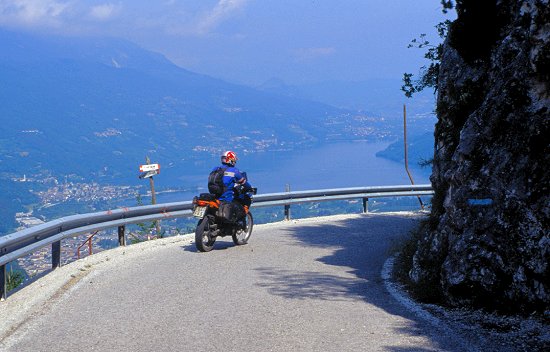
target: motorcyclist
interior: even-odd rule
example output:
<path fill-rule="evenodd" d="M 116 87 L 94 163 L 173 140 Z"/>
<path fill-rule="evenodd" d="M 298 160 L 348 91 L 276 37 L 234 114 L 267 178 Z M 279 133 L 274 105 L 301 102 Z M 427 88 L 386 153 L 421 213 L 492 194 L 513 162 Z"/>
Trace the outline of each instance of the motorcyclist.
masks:
<path fill-rule="evenodd" d="M 225 191 L 218 199 L 223 202 L 236 204 L 240 207 L 238 208 L 239 214 L 238 218 L 244 217 L 244 211 L 242 210 L 242 206 L 250 206 L 251 200 L 239 190 L 243 189 L 251 189 L 251 186 L 248 182 L 243 174 L 235 166 L 238 159 L 236 153 L 232 151 L 225 151 L 221 156 L 222 169 L 225 169 L 223 177 L 223 181 Z"/>

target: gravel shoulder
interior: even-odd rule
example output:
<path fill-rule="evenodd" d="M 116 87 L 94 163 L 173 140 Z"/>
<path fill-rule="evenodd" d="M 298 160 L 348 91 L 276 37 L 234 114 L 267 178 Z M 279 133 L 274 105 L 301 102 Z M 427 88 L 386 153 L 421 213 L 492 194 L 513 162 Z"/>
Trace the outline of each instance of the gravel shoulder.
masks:
<path fill-rule="evenodd" d="M 543 352 L 550 351 L 550 317 L 546 318 L 536 315 L 528 317 L 515 315 L 509 316 L 467 308 L 452 308 L 431 304 L 425 304 L 417 301 L 412 298 L 405 287 L 392 275 L 394 262 L 396 255 L 388 258 L 381 273 L 388 291 L 391 295 L 419 318 L 446 331 L 452 331 L 458 335 L 465 350 L 492 352 Z"/>

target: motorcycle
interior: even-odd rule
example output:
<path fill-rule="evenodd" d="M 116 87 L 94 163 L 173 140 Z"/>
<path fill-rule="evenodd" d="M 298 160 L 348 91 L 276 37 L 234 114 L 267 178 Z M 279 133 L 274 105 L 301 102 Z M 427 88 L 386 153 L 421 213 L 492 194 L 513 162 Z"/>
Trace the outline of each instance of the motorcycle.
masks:
<path fill-rule="evenodd" d="M 244 216 L 241 216 L 237 219 L 228 219 L 227 210 L 236 205 L 233 203 L 223 203 L 212 194 L 208 193 L 203 193 L 193 199 L 193 216 L 199 219 L 195 234 L 195 240 L 196 248 L 202 252 L 208 252 L 212 250 L 217 237 L 231 236 L 235 245 L 245 245 L 248 241 L 251 235 L 253 226 L 253 217 L 249 210 L 253 195 L 257 193 L 257 188 L 240 186 L 236 188 L 237 195 L 236 199 L 240 201 L 240 205 L 244 211 Z"/>

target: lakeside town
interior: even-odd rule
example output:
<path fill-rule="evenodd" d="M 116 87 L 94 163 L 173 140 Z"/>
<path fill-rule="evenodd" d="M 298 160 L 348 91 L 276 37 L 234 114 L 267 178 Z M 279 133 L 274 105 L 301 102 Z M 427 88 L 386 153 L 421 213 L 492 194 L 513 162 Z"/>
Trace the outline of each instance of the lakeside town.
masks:
<path fill-rule="evenodd" d="M 65 202 L 72 200 L 79 202 L 86 202 L 105 201 L 138 196 L 141 186 L 127 186 L 101 185 L 95 182 L 87 183 L 81 183 L 67 182 L 50 187 L 44 191 L 33 191 L 32 193 L 39 197 L 43 206 L 50 206 L 55 203 Z"/>
<path fill-rule="evenodd" d="M 100 252 L 104 250 L 112 248 L 118 245 L 117 229 L 107 229 L 104 230 L 92 232 L 65 239 L 61 243 L 61 264 L 63 265 L 94 253 Z M 41 273 L 51 269 L 51 249 L 49 245 L 33 253 L 18 259 L 17 262 L 18 266 L 23 269 L 28 277 L 33 277 Z M 143 224 L 127 232 L 126 237 L 128 242 L 139 242 L 156 238 L 154 227 L 150 224 Z M 16 220 L 20 226 L 18 230 L 40 225 L 46 222 L 34 216 L 32 212 L 21 212 L 16 214 Z M 179 230 L 173 226 L 166 224 L 162 230 L 163 236 L 172 236 L 178 234 Z"/>
<path fill-rule="evenodd" d="M 92 234 L 88 234 L 66 239 L 61 242 L 61 264 L 63 265 L 90 254 L 90 248 L 92 248 L 92 253 L 96 253 L 106 249 L 99 244 L 105 240 L 111 241 L 115 238 L 113 234 L 106 232 L 100 232 L 91 238 L 91 245 L 87 242 Z M 51 269 L 51 248 L 46 246 L 29 255 L 18 259 L 17 262 L 19 266 L 23 269 L 28 277 L 33 277 L 41 273 Z"/>
<path fill-rule="evenodd" d="M 62 264 L 73 261 L 79 258 L 81 252 L 84 256 L 89 254 L 90 248 L 94 248 L 95 251 L 101 251 L 100 241 L 111 241 L 114 237 L 111 231 L 103 231 L 92 236 L 91 241 L 91 246 L 84 242 L 93 234 L 88 234 L 66 239 L 61 242 L 61 252 Z M 30 278 L 51 268 L 51 248 L 47 246 L 27 256 L 18 259 L 18 264 L 26 273 Z M 45 221 L 34 216 L 32 211 L 28 212 L 20 212 L 16 213 L 15 218 L 19 226 L 18 231 L 40 225 L 45 223 Z"/>
<path fill-rule="evenodd" d="M 101 185 L 95 182 L 74 182 L 66 180 L 60 183 L 56 177 L 43 177 L 39 175 L 24 176 L 22 177 L 14 177 L 11 181 L 46 185 L 47 189 L 38 191 L 29 191 L 38 197 L 40 202 L 37 209 L 47 208 L 62 203 L 72 201 L 82 203 L 104 202 L 138 196 L 141 186 L 131 186 Z M 116 239 L 113 230 L 105 230 L 95 234 L 91 233 L 65 239 L 61 242 L 62 264 L 76 260 L 80 256 L 88 255 L 91 247 L 94 253 L 106 249 L 115 245 Z M 18 260 L 18 264 L 30 278 L 51 268 L 51 250 L 48 246 Z M 51 219 L 47 219 L 42 215 L 36 215 L 32 207 L 27 211 L 15 213 L 15 221 L 18 225 L 16 232 L 43 224 Z M 86 242 L 91 235 L 91 245 Z"/>

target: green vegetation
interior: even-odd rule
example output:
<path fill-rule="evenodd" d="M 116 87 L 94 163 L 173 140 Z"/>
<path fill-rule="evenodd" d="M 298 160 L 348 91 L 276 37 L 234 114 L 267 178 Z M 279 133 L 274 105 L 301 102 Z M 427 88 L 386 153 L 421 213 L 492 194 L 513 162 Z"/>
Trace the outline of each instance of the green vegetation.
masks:
<path fill-rule="evenodd" d="M 394 267 L 394 275 L 407 289 L 410 294 L 416 299 L 422 302 L 429 303 L 441 303 L 442 294 L 440 286 L 434 282 L 424 282 L 420 284 L 414 284 L 410 279 L 409 274 L 413 266 L 413 258 L 418 249 L 419 243 L 422 239 L 430 226 L 430 219 L 421 221 L 417 228 L 411 231 L 409 238 L 400 245 Z"/>
<path fill-rule="evenodd" d="M 0 236 L 15 231 L 18 225 L 15 221 L 14 216 L 15 212 L 29 211 L 25 207 L 25 205 L 38 202 L 38 197 L 29 192 L 28 188 L 28 184 L 21 182 L 15 182 L 10 179 L 9 175 L 4 174 L 0 174 L 0 188 L 2 191 L 2 197 L 0 197 L 0 209 L 3 209 L 0 213 Z"/>
<path fill-rule="evenodd" d="M 7 275 L 7 291 L 10 291 L 18 287 L 24 282 L 25 276 L 23 271 L 11 268 L 8 272 Z"/>
<path fill-rule="evenodd" d="M 129 244 L 134 244 L 142 242 L 151 237 L 153 232 L 155 228 L 155 224 L 152 222 L 148 223 L 139 223 L 135 225 L 139 228 L 135 231 L 129 231 L 128 234 L 128 238 Z"/>
<path fill-rule="evenodd" d="M 162 230 L 161 233 L 156 234 L 156 222 L 152 221 L 154 222 L 136 223 L 137 229 L 136 231 L 129 231 L 128 234 L 130 244 L 133 244 L 145 241 L 146 239 L 150 239 L 152 237 L 163 238 L 166 230 Z M 143 206 L 143 201 L 141 195 L 137 193 L 136 200 L 138 206 Z"/>
<path fill-rule="evenodd" d="M 428 49 L 423 56 L 431 63 L 420 68 L 419 79 L 413 79 L 414 75 L 410 73 L 404 73 L 403 78 L 403 85 L 401 89 L 405 94 L 409 98 L 426 88 L 433 88 L 436 92 L 439 81 L 439 70 L 441 58 L 443 51 L 443 42 L 436 45 L 431 44 L 426 38 L 426 34 L 424 32 L 420 37 L 412 40 L 408 47 L 409 48 Z M 451 20 L 446 20 L 436 25 L 435 27 L 439 36 L 443 41 L 447 36 L 449 28 L 451 24 Z M 454 2 L 450 0 L 441 0 L 442 12 L 446 14 L 449 10 L 454 8 Z"/>

